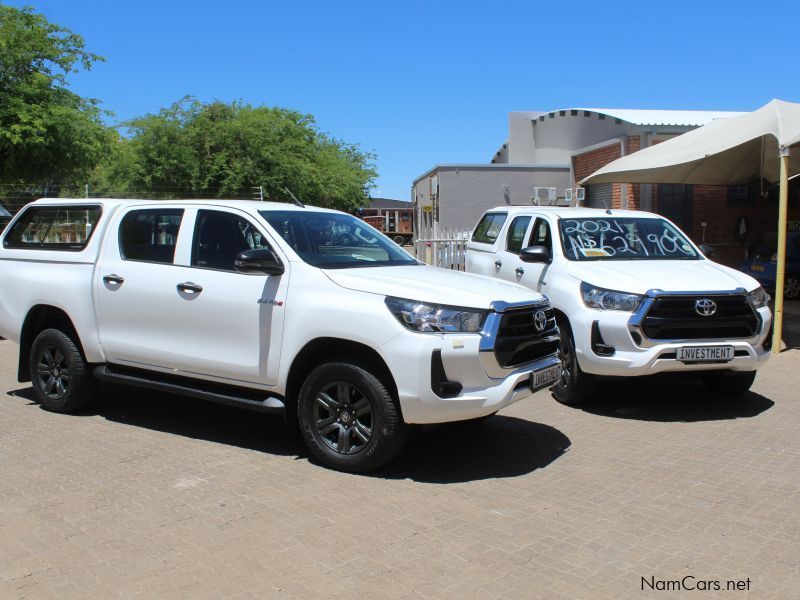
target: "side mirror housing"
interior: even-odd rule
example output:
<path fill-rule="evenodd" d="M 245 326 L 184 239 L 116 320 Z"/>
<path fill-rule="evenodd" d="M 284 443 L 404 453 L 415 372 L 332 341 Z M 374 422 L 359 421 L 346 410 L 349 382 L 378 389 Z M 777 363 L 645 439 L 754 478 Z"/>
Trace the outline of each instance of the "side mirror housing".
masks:
<path fill-rule="evenodd" d="M 698 246 L 700 250 L 706 258 L 711 258 L 715 255 L 715 250 L 710 246 L 706 244 L 701 244 Z"/>
<path fill-rule="evenodd" d="M 550 254 L 546 247 L 542 246 L 529 246 L 521 250 L 519 256 L 522 261 L 528 263 L 546 263 L 550 262 Z"/>
<path fill-rule="evenodd" d="M 272 250 L 264 248 L 259 248 L 241 252 L 236 257 L 234 266 L 237 271 L 242 273 L 253 274 L 280 275 L 284 273 L 285 269 L 282 263 L 277 257 Z"/>

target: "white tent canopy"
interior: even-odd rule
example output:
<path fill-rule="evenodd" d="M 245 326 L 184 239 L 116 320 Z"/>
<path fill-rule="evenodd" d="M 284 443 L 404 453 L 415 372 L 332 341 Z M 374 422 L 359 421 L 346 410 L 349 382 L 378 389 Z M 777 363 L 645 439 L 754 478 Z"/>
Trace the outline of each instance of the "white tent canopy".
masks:
<path fill-rule="evenodd" d="M 745 183 L 761 176 L 772 182 L 778 181 L 780 167 L 779 150 L 800 143 L 800 104 L 774 100 L 754 112 L 715 120 L 702 127 L 619 159 L 603 167 L 582 181 L 580 185 L 612 182 L 633 183 L 676 183 L 726 185 Z M 789 176 L 800 173 L 800 151 L 789 158 Z"/>
<path fill-rule="evenodd" d="M 676 183 L 718 185 L 735 185 L 761 178 L 780 183 L 780 187 L 773 352 L 780 352 L 783 309 L 788 198 L 788 179 L 800 173 L 800 105 L 775 99 L 752 113 L 715 120 L 697 129 L 613 161 L 580 182 L 581 185 L 604 183 Z"/>

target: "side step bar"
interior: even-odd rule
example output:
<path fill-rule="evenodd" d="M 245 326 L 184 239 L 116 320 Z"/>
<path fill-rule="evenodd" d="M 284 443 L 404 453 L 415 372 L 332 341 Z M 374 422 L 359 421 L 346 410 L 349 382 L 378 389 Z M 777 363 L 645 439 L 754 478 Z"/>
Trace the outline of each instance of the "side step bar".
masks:
<path fill-rule="evenodd" d="M 269 396 L 262 400 L 204 389 L 181 383 L 165 381 L 155 378 L 152 374 L 120 372 L 115 371 L 107 365 L 99 365 L 93 371 L 93 375 L 96 379 L 115 383 L 187 396 L 226 405 L 239 407 L 264 413 L 277 414 L 284 414 L 285 405 L 283 401 L 277 397 Z"/>

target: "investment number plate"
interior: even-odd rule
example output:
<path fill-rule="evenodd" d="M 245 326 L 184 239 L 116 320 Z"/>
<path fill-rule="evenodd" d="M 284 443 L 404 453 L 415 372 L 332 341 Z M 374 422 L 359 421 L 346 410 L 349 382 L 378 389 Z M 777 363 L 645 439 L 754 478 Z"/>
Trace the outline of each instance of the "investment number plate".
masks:
<path fill-rule="evenodd" d="M 677 360 L 684 362 L 708 362 L 729 361 L 734 358 L 734 350 L 733 346 L 686 346 L 677 349 Z"/>
<path fill-rule="evenodd" d="M 551 385 L 559 379 L 561 375 L 562 368 L 560 364 L 537 371 L 533 372 L 532 371 L 530 383 L 531 390 L 535 391 L 541 388 Z"/>

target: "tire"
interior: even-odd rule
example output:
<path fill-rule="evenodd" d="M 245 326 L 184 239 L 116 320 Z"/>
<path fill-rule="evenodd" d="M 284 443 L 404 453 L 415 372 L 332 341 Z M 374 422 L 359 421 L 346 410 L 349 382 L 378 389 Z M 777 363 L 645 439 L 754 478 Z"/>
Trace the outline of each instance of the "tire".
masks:
<path fill-rule="evenodd" d="M 87 364 L 75 342 L 62 331 L 55 329 L 47 329 L 40 332 L 33 342 L 29 358 L 30 375 L 36 399 L 43 408 L 49 411 L 61 413 L 69 413 L 81 410 L 90 404 L 94 396 L 95 384 Z"/>
<path fill-rule="evenodd" d="M 314 456 L 324 464 L 335 469 L 350 472 L 368 472 L 381 467 L 396 457 L 403 448 L 408 436 L 408 427 L 403 420 L 398 407 L 384 384 L 371 373 L 350 363 L 338 362 L 323 364 L 312 371 L 301 388 L 298 400 L 298 413 L 301 431 L 306 443 Z"/>
<path fill-rule="evenodd" d="M 345 234 L 340 237 L 339 244 L 341 246 L 349 246 L 352 244 L 352 240 L 351 236 Z"/>
<path fill-rule="evenodd" d="M 581 370 L 577 360 L 573 335 L 570 326 L 565 320 L 559 319 L 558 323 L 561 333 L 561 344 L 560 349 L 562 360 L 563 370 L 561 379 L 553 388 L 553 393 L 556 399 L 563 404 L 571 406 L 578 406 L 584 404 L 595 396 L 597 389 L 597 381 L 593 375 L 585 373 Z"/>
<path fill-rule="evenodd" d="M 398 245 L 402 246 L 405 245 L 405 239 L 402 235 L 397 235 L 393 237 L 393 241 Z"/>
<path fill-rule="evenodd" d="M 784 298 L 793 300 L 800 297 L 800 280 L 795 277 L 788 277 L 785 279 L 784 290 Z"/>
<path fill-rule="evenodd" d="M 748 372 L 711 372 L 703 374 L 703 382 L 709 392 L 717 396 L 734 397 L 742 395 L 750 389 L 756 377 L 756 371 L 750 371 Z"/>

